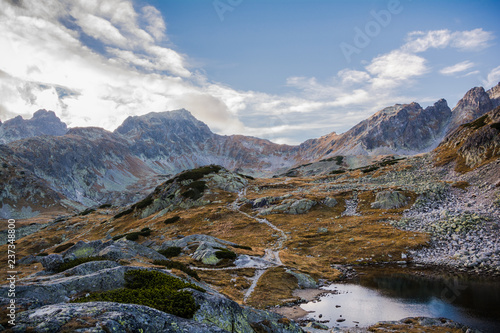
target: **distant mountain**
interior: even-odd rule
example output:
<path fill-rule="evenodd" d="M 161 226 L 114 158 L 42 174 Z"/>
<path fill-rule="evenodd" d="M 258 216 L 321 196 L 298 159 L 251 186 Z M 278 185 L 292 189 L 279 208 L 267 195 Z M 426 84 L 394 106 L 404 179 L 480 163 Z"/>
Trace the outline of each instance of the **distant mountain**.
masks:
<path fill-rule="evenodd" d="M 475 87 L 467 92 L 464 97 L 460 100 L 452 111 L 452 115 L 448 129 L 448 134 L 461 125 L 470 122 L 479 117 L 492 110 L 495 105 L 492 101 L 489 94 L 485 91 L 483 87 Z"/>
<path fill-rule="evenodd" d="M 119 205 L 135 201 L 142 197 L 166 178 L 181 171 L 202 165 L 219 164 L 229 169 L 256 175 L 272 175 L 274 170 L 290 167 L 297 163 L 297 147 L 275 144 L 266 140 L 242 136 L 222 136 L 212 133 L 206 125 L 195 118 L 186 110 L 152 113 L 146 115 L 127 118 L 113 133 L 100 128 L 71 128 L 63 136 L 35 136 L 10 142 L 6 146 L 2 146 L 4 159 L 15 160 L 17 175 L 31 175 L 43 183 L 39 192 L 45 193 L 46 200 L 54 199 L 40 208 L 38 200 L 27 195 L 23 205 L 17 208 L 44 210 L 45 206 L 53 206 L 63 198 L 68 200 L 68 207 L 78 207 L 77 203 L 89 206 L 106 203 L 111 203 Z M 4 189 L 0 194 L 0 200 L 3 206 L 19 197 Z M 10 188 L 13 182 L 17 182 L 16 177 L 5 177 L 6 188 Z M 7 216 L 8 209 L 3 216 Z"/>
<path fill-rule="evenodd" d="M 418 103 L 404 104 L 398 104 L 384 109 L 358 124 L 348 131 L 340 135 L 333 133 L 319 139 L 306 141 L 301 147 L 305 150 L 304 155 L 308 156 L 311 152 L 314 158 L 322 158 L 337 155 L 349 156 L 354 155 L 388 155 L 392 154 L 403 155 L 410 155 L 433 150 L 444 136 L 451 115 L 451 111 L 445 100 L 441 99 L 433 105 L 423 109 Z"/>
<path fill-rule="evenodd" d="M 17 117 L 0 125 L 0 138 L 5 145 L 0 145 L 1 161 L 7 166 L 0 173 L 4 188 L 0 192 L 0 216 L 8 216 L 7 212 L 24 210 L 29 215 L 30 210 L 42 212 L 54 208 L 60 209 L 110 203 L 121 205 L 138 200 L 167 178 L 181 171 L 205 165 L 216 164 L 233 171 L 254 176 L 271 176 L 275 174 L 288 174 L 286 171 L 301 165 L 324 160 L 332 170 L 341 167 L 361 167 L 379 159 L 380 155 L 409 155 L 431 151 L 439 144 L 447 131 L 453 132 L 453 128 L 483 115 L 499 103 L 500 85 L 486 91 L 481 88 L 472 88 L 451 112 L 444 98 L 424 109 L 417 103 L 399 104 L 383 109 L 343 134 L 332 133 L 317 139 L 309 140 L 298 146 L 279 145 L 263 139 L 238 135 L 224 136 L 213 133 L 208 126 L 194 117 L 186 109 L 151 113 L 141 116 L 128 117 L 113 133 L 100 128 L 67 128 L 52 111 L 38 110 L 29 121 Z M 17 206 L 13 206 L 22 195 L 24 199 Z M 314 164 L 307 173 L 316 173 Z M 39 194 L 31 196 L 30 189 Z M 18 189 L 21 183 L 30 185 L 23 185 L 23 190 Z M 346 156 L 341 161 L 335 156 Z"/>
<path fill-rule="evenodd" d="M 67 130 L 67 126 L 56 116 L 54 112 L 41 109 L 34 113 L 32 118 L 27 120 L 23 119 L 20 115 L 3 123 L 0 122 L 0 144 L 3 144 L 22 139 L 31 137 L 44 135 L 59 136 L 66 134 Z"/>

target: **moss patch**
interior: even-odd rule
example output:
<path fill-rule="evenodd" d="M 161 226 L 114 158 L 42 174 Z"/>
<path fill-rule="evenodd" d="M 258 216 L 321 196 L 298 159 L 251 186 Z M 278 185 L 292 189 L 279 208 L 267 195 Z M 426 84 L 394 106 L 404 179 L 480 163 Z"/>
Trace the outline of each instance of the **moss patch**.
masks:
<path fill-rule="evenodd" d="M 73 260 L 63 263 L 58 267 L 56 271 L 58 272 L 62 272 L 69 269 L 77 266 L 84 263 L 94 261 L 100 261 L 109 260 L 103 257 L 96 256 L 94 257 L 89 257 L 73 259 Z"/>
<path fill-rule="evenodd" d="M 88 296 L 77 299 L 71 302 L 78 303 L 97 301 L 103 301 L 144 305 L 184 318 L 192 318 L 198 308 L 192 295 L 189 291 L 181 291 L 179 289 L 190 288 L 205 292 L 202 288 L 179 279 L 156 271 L 133 270 L 125 273 L 125 288 L 109 291 L 97 293 L 93 293 Z"/>

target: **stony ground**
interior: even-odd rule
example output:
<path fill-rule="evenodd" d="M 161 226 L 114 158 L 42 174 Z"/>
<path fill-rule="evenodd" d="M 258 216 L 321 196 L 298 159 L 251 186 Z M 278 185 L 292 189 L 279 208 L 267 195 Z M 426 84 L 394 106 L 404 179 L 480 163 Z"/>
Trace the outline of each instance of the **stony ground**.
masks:
<path fill-rule="evenodd" d="M 171 259 L 193 269 L 205 286 L 239 304 L 261 309 L 296 302 L 301 298 L 293 291 L 303 288 L 309 288 L 340 279 L 347 274 L 345 266 L 407 261 L 437 265 L 484 274 L 500 274 L 499 228 L 500 204 L 500 189 L 497 185 L 500 165 L 497 161 L 465 174 L 456 174 L 447 169 L 433 167 L 431 155 L 397 161 L 369 170 L 352 170 L 344 173 L 318 176 L 268 179 L 252 179 L 223 173 L 202 180 L 209 184 L 200 197 L 188 198 L 184 191 L 193 189 L 195 183 L 189 180 L 164 186 L 165 196 L 158 191 L 155 204 L 142 203 L 146 208 L 127 215 L 117 216 L 125 208 L 113 207 L 97 208 L 89 213 L 46 220 L 21 221 L 27 226 L 17 244 L 20 278 L 24 276 L 27 296 L 47 269 L 46 254 L 56 259 L 61 246 L 100 240 L 108 245 L 96 252 L 123 267 L 161 268 L 152 262 L 159 259 L 154 252 L 179 247 L 181 252 Z M 136 239 L 112 241 L 114 236 L 137 233 Z M 189 278 L 185 272 L 174 268 L 166 271 L 182 278 Z M 64 294 L 63 302 L 73 298 L 74 294 Z M 28 227 L 30 223 L 42 224 L 40 228 Z M 6 245 L 2 245 L 1 253 L 6 253 Z M 390 329 L 381 325 L 377 331 Z M 142 246 L 140 252 L 134 244 Z M 128 253 L 124 258 L 119 253 Z"/>

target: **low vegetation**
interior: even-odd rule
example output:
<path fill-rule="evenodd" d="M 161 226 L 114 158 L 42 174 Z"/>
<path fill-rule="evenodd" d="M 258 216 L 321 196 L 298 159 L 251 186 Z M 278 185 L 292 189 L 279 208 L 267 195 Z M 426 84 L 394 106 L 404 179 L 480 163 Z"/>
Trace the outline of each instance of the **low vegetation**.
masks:
<path fill-rule="evenodd" d="M 172 224 L 179 221 L 181 219 L 179 215 L 175 216 L 165 219 L 164 222 L 166 224 Z"/>
<path fill-rule="evenodd" d="M 168 258 L 170 258 L 175 257 L 180 255 L 182 250 L 180 247 L 168 247 L 168 248 L 163 250 L 159 250 L 158 252 Z"/>
<path fill-rule="evenodd" d="M 136 270 L 125 272 L 125 278 L 126 282 L 125 287 L 120 289 L 90 294 L 89 296 L 80 298 L 71 302 L 79 303 L 95 301 L 102 301 L 135 304 L 148 306 L 170 314 L 185 318 L 192 318 L 198 307 L 190 291 L 181 291 L 181 289 L 190 288 L 204 292 L 205 290 L 193 284 L 185 282 L 177 278 L 156 271 Z"/>
<path fill-rule="evenodd" d="M 95 261 L 104 261 L 109 259 L 103 257 L 97 256 L 93 256 L 95 257 L 91 257 L 77 258 L 63 263 L 58 267 L 56 271 L 60 273 L 69 269 L 75 267 L 84 263 Z"/>
<path fill-rule="evenodd" d="M 114 241 L 118 240 L 124 237 L 128 240 L 135 241 L 139 239 L 139 236 L 143 236 L 146 237 L 150 235 L 152 231 L 150 228 L 146 227 L 142 229 L 141 230 L 141 231 L 136 232 L 132 232 L 115 236 L 112 238 Z"/>
<path fill-rule="evenodd" d="M 193 270 L 184 264 L 183 263 L 171 260 L 157 260 L 153 261 L 154 266 L 155 265 L 164 266 L 168 269 L 177 269 L 196 279 L 196 280 L 200 280 L 199 276 L 195 270 Z"/>

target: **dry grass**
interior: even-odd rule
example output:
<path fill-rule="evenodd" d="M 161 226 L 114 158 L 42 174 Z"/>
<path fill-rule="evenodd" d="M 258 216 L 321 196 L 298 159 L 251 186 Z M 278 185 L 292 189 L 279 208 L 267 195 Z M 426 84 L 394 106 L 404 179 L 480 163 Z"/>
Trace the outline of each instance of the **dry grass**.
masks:
<path fill-rule="evenodd" d="M 211 271 L 197 271 L 198 275 L 200 276 L 201 280 L 209 284 L 218 291 L 226 295 L 233 300 L 241 304 L 243 303 L 243 298 L 246 291 L 251 285 L 249 279 L 255 275 L 255 269 L 245 268 L 246 269 Z"/>
<path fill-rule="evenodd" d="M 265 272 L 259 281 L 251 297 L 247 300 L 247 304 L 257 308 L 264 308 L 277 305 L 287 301 L 289 302 L 297 299 L 298 298 L 293 296 L 293 291 L 298 288 L 298 282 L 296 277 L 286 272 L 284 268 L 279 267 L 269 269 Z"/>
<path fill-rule="evenodd" d="M 335 264 L 352 264 L 382 262 L 398 260 L 403 252 L 426 245 L 429 239 L 426 234 L 402 231 L 391 226 L 387 221 L 400 219 L 403 210 L 411 206 L 417 196 L 411 192 L 403 192 L 410 199 L 407 206 L 391 210 L 372 209 L 371 204 L 375 198 L 374 191 L 358 191 L 358 210 L 363 216 L 340 216 L 345 209 L 345 200 L 352 198 L 352 191 L 331 191 L 331 187 L 350 177 L 359 177 L 365 175 L 358 170 L 338 176 L 327 176 L 286 179 L 258 179 L 250 182 L 246 198 L 253 199 L 268 196 L 281 196 L 291 193 L 293 198 L 308 198 L 319 203 L 307 213 L 299 215 L 275 214 L 264 216 L 272 223 L 285 232 L 287 236 L 280 254 L 283 264 L 319 279 L 334 281 L 340 277 L 340 272 L 331 267 Z M 253 248 L 250 250 L 230 248 L 238 254 L 264 256 L 264 249 L 275 247 L 280 234 L 265 225 L 227 207 L 237 198 L 236 194 L 214 189 L 208 196 L 212 203 L 204 206 L 170 212 L 161 217 L 152 216 L 141 219 L 129 215 L 116 220 L 112 218 L 120 210 L 98 210 L 86 216 L 75 216 L 41 230 L 18 241 L 17 252 L 18 259 L 29 254 L 52 253 L 57 246 L 64 243 L 96 240 L 140 230 L 146 226 L 152 230 L 151 236 L 139 238 L 138 243 L 151 240 L 158 244 L 181 235 L 205 234 Z M 291 292 L 298 287 L 295 276 L 285 273 L 284 268 L 273 268 L 266 272 L 249 300 L 250 304 L 260 307 L 275 305 L 294 298 Z M 249 278 L 255 274 L 255 269 L 240 269 L 227 271 L 197 271 L 202 280 L 239 303 L 250 285 Z M 42 269 L 40 263 L 27 266 L 19 266 L 20 278 Z M 337 199 L 338 204 L 330 209 L 320 203 L 327 196 Z M 188 265 L 202 267 L 188 256 L 184 255 L 174 259 Z M 148 265 L 142 257 L 128 260 L 129 265 Z M 179 215 L 179 221 L 165 225 L 164 220 Z M 248 204 L 243 210 L 251 215 L 257 214 Z M 398 164 L 390 167 L 406 169 L 406 165 Z M 183 277 L 184 273 L 174 270 L 174 274 Z M 0 251 L 6 254 L 6 246 L 1 246 Z M 326 228 L 328 232 L 318 232 L 320 228 Z M 338 183 L 322 183 L 327 180 Z M 22 223 L 33 223 L 28 220 Z"/>

